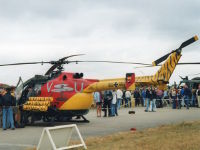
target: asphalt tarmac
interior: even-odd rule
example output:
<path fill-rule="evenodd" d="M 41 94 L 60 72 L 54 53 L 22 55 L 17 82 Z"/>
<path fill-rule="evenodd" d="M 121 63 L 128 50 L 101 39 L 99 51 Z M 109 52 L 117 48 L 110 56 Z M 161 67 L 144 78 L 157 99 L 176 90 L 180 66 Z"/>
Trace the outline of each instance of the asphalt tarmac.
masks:
<path fill-rule="evenodd" d="M 180 123 L 184 121 L 189 121 L 200 120 L 200 108 L 191 108 L 188 110 L 185 108 L 173 110 L 170 108 L 165 108 L 157 109 L 157 112 L 144 112 L 144 108 L 140 107 L 141 108 L 133 108 L 135 109 L 126 108 L 120 109 L 118 112 L 119 116 L 113 117 L 96 117 L 96 110 L 90 110 L 89 114 L 85 116 L 91 123 L 76 123 L 80 131 L 83 138 L 89 137 L 98 136 L 108 135 L 114 133 L 126 131 L 130 131 L 131 128 L 136 128 L 136 130 L 141 130 L 147 128 L 155 127 L 161 125 L 177 123 Z M 4 150 L 4 149 L 8 150 L 10 149 L 14 150 L 27 149 L 27 147 L 36 146 L 38 144 L 43 128 L 50 125 L 43 123 L 38 123 L 34 126 L 28 126 L 24 128 L 12 130 L 8 129 L 9 130 L 4 131 L 0 129 L 0 150 Z M 70 124 L 75 124 L 72 122 L 67 122 L 63 123 L 58 123 L 54 124 L 55 126 L 59 125 Z M 137 114 L 128 114 L 128 110 L 135 110 Z M 76 134 L 73 138 L 77 138 Z"/>

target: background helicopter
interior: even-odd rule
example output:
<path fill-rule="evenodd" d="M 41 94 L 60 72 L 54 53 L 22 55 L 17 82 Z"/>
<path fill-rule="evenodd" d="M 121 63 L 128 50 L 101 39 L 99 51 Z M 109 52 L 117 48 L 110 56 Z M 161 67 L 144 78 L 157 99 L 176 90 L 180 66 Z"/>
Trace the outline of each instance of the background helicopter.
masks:
<path fill-rule="evenodd" d="M 198 85 L 200 84 L 200 77 L 195 77 L 191 79 L 189 79 L 189 76 L 196 76 L 200 75 L 200 73 L 195 73 L 197 74 L 191 74 L 184 77 L 178 76 L 183 80 L 180 81 L 179 86 L 181 86 L 185 84 L 190 88 L 193 89 L 191 88 L 198 89 Z"/>

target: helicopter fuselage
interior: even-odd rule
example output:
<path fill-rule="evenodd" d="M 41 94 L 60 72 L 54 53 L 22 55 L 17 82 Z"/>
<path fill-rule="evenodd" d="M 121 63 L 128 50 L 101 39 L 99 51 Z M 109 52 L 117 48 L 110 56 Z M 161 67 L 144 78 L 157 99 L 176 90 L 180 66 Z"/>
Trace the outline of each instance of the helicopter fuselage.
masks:
<path fill-rule="evenodd" d="M 135 89 L 135 73 L 127 73 L 125 78 L 108 79 L 104 80 L 90 79 L 83 79 L 83 74 L 79 73 L 72 73 L 62 72 L 56 76 L 49 79 L 44 82 L 44 81 L 32 79 L 27 84 L 26 91 L 31 87 L 34 94 L 31 95 L 34 97 L 50 97 L 54 100 L 52 100 L 48 109 L 46 112 L 34 112 L 34 110 L 24 110 L 26 111 L 41 115 L 41 114 L 53 116 L 63 116 L 68 117 L 81 116 L 86 115 L 89 111 L 93 102 L 93 92 L 100 91 L 120 89 L 133 90 Z M 28 97 L 25 101 L 25 104 L 28 99 Z M 25 97 L 29 94 L 26 94 Z"/>

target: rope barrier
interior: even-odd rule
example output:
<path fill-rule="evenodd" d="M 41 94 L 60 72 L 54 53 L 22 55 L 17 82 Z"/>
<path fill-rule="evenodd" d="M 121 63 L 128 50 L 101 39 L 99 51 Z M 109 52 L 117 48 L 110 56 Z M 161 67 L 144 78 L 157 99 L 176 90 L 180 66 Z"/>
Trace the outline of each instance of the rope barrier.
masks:
<path fill-rule="evenodd" d="M 132 98 L 131 101 L 126 102 L 128 103 L 124 102 L 127 100 L 123 99 L 124 103 L 120 105 L 120 108 L 127 107 L 129 107 L 131 103 L 132 106 L 130 107 L 136 107 L 134 106 L 136 99 L 134 98 Z M 161 101 L 167 103 L 167 105 L 168 107 L 171 103 L 172 105 L 174 100 L 173 98 L 169 99 L 165 99 L 161 98 L 163 99 L 152 99 L 148 101 L 150 102 L 154 100 L 159 101 Z M 195 104 L 197 104 L 197 99 L 186 99 L 184 98 L 178 99 L 176 97 L 175 101 L 180 101 L 184 103 L 185 105 L 185 101 L 189 101 L 187 102 L 190 103 L 194 101 L 195 101 Z M 102 101 L 102 109 L 104 109 L 104 106 L 103 108 L 104 104 Z M 140 99 L 140 105 L 142 100 L 143 101 L 144 100 L 140 98 L 139 101 Z M 146 97 L 145 101 L 149 100 L 147 98 Z M 106 109 L 113 109 L 111 108 L 105 108 Z M 113 103 L 111 102 L 110 102 L 111 104 Z M 118 103 L 117 101 L 116 105 Z M 121 101 L 122 103 L 122 100 Z"/>

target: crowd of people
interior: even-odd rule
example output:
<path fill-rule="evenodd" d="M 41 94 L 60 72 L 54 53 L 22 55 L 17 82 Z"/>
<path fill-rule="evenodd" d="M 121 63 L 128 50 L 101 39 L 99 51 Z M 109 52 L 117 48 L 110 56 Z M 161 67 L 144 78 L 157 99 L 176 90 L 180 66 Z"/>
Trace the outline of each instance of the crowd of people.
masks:
<path fill-rule="evenodd" d="M 155 112 L 157 108 L 161 108 L 169 105 L 173 109 L 180 109 L 185 106 L 188 110 L 190 106 L 191 107 L 200 107 L 200 84 L 197 89 L 191 89 L 186 85 L 182 87 L 172 87 L 163 91 L 151 86 L 138 88 L 134 91 L 123 91 L 119 89 L 117 90 L 110 90 L 99 92 L 94 92 L 94 99 L 97 109 L 97 117 L 101 117 L 102 111 L 104 112 L 103 117 L 109 117 L 118 116 L 118 110 L 122 107 L 129 108 L 133 105 L 136 107 L 140 106 L 145 107 L 144 112 Z M 3 124 L 2 128 L 5 130 L 9 128 L 13 130 L 15 129 L 15 123 L 14 125 L 15 116 L 12 109 L 16 107 L 16 102 L 15 98 L 11 93 L 11 89 L 0 89 L 0 125 Z"/>
<path fill-rule="evenodd" d="M 186 85 L 182 86 L 184 87 L 171 87 L 171 88 L 164 91 L 158 89 L 153 87 L 152 88 L 148 87 L 148 89 L 143 88 L 143 89 L 141 92 L 141 98 L 143 102 L 143 106 L 147 105 L 145 111 L 155 111 L 156 108 L 162 108 L 164 104 L 166 106 L 172 105 L 172 109 L 181 109 L 181 107 L 185 106 L 188 110 L 190 106 L 191 107 L 200 107 L 200 84 L 197 89 L 191 89 Z M 149 107 L 149 101 L 151 104 L 150 110 Z M 145 102 L 146 100 L 146 104 Z"/>
<path fill-rule="evenodd" d="M 186 85 L 182 86 L 184 87 L 178 87 L 174 86 L 165 90 L 164 91 L 159 89 L 152 86 L 138 88 L 137 87 L 135 91 L 123 91 L 119 89 L 117 90 L 111 90 L 100 92 L 95 92 L 94 95 L 94 100 L 96 104 L 97 108 L 97 116 L 101 118 L 101 111 L 105 112 L 104 113 L 104 117 L 107 117 L 118 116 L 118 111 L 116 111 L 122 107 L 132 107 L 132 101 L 134 100 L 135 107 L 141 106 L 145 107 L 145 112 L 155 112 L 157 108 L 162 108 L 166 106 L 169 106 L 173 108 L 171 109 L 180 109 L 183 107 L 187 107 L 185 108 L 189 109 L 189 107 L 199 107 L 200 109 L 200 84 L 197 89 L 191 89 Z"/>
<path fill-rule="evenodd" d="M 116 111 L 122 107 L 122 106 L 127 107 L 131 107 L 131 99 L 132 95 L 130 91 L 123 91 L 119 89 L 117 90 L 109 90 L 101 92 L 94 92 L 94 100 L 96 104 L 97 110 L 97 117 L 101 117 L 101 111 L 105 112 L 103 116 L 105 117 L 109 116 L 108 117 L 118 116 L 118 111 Z"/>

